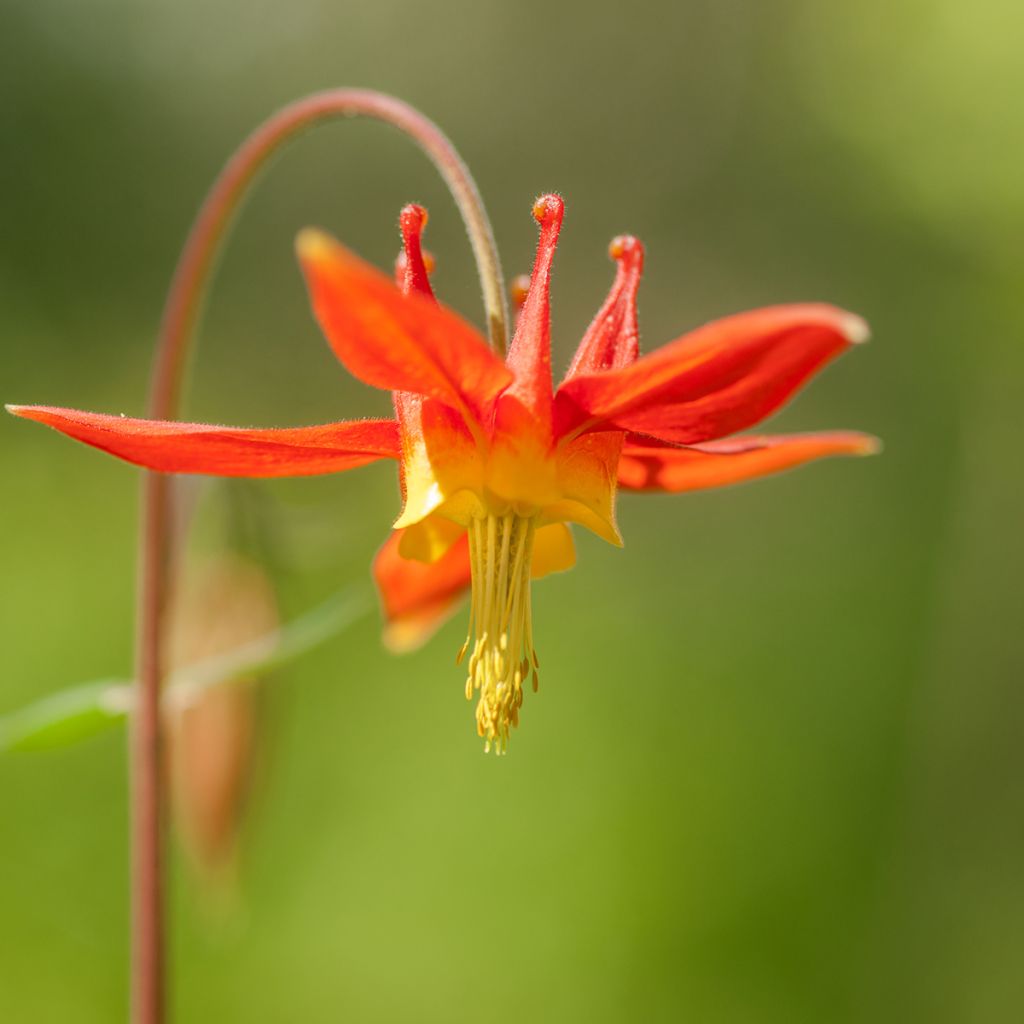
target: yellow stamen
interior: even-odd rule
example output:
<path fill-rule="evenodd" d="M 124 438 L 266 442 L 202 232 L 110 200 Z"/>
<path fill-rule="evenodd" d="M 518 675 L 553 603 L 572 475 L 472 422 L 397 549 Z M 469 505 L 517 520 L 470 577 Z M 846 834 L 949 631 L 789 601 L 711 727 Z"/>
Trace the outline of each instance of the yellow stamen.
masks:
<path fill-rule="evenodd" d="M 485 749 L 503 753 L 507 750 L 510 730 L 517 725 L 523 698 L 523 685 L 532 670 L 533 688 L 537 688 L 536 655 L 533 649 L 530 615 L 530 579 L 535 518 L 509 513 L 499 516 L 492 514 L 473 520 L 470 529 L 470 553 L 473 584 L 469 633 L 463 651 L 467 650 L 475 629 L 475 641 L 469 658 L 466 697 L 471 700 L 474 690 L 479 692 L 476 714 L 478 733 L 485 741 Z"/>

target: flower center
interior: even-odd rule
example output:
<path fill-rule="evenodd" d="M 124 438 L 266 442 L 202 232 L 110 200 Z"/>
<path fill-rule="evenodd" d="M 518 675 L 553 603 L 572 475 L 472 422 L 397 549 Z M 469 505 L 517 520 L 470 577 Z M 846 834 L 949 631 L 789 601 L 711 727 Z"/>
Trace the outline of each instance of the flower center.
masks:
<path fill-rule="evenodd" d="M 533 648 L 530 597 L 531 564 L 536 519 L 511 513 L 474 518 L 468 528 L 472 577 L 472 602 L 469 633 L 457 659 L 461 663 L 473 637 L 474 643 L 469 659 L 466 686 L 467 701 L 479 690 L 476 714 L 478 733 L 485 741 L 485 749 L 503 753 L 507 750 L 510 729 L 518 724 L 524 681 L 531 676 L 534 690 L 538 687 L 538 660 Z"/>

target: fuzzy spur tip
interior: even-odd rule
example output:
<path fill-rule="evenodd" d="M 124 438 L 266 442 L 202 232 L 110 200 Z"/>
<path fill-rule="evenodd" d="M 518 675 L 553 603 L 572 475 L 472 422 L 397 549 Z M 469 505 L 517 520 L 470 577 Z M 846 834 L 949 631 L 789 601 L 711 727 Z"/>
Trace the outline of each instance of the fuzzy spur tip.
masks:
<path fill-rule="evenodd" d="M 532 207 L 532 214 L 535 220 L 543 226 L 556 222 L 560 224 L 564 213 L 564 202 L 560 196 L 554 193 L 548 193 L 537 198 Z"/>
<path fill-rule="evenodd" d="M 619 235 L 612 240 L 608 250 L 610 258 L 621 264 L 627 269 L 642 269 L 644 258 L 644 248 L 641 242 L 635 237 L 631 235 Z"/>
<path fill-rule="evenodd" d="M 617 263 L 643 263 L 643 243 L 631 234 L 617 234 L 608 244 L 608 255 Z"/>
<path fill-rule="evenodd" d="M 411 203 L 404 206 L 401 211 L 399 220 L 403 238 L 412 235 L 421 235 L 426 227 L 429 218 L 427 210 L 419 204 Z"/>

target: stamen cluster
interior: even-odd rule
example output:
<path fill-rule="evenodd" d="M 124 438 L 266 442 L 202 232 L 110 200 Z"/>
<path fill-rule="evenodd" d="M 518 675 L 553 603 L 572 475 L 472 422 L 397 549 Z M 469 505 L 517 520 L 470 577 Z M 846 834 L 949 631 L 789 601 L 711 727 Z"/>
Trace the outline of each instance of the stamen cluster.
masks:
<path fill-rule="evenodd" d="M 465 689 L 467 700 L 471 700 L 475 691 L 479 693 L 476 716 L 478 734 L 483 738 L 487 751 L 506 752 L 511 728 L 517 726 L 523 698 L 523 683 L 531 676 L 534 692 L 538 686 L 538 659 L 533 646 L 530 589 L 530 577 L 536 517 L 510 513 L 499 515 L 492 514 L 474 518 L 469 529 L 469 542 L 472 579 L 472 603 L 468 635 L 456 660 L 461 663 L 473 637 Z"/>

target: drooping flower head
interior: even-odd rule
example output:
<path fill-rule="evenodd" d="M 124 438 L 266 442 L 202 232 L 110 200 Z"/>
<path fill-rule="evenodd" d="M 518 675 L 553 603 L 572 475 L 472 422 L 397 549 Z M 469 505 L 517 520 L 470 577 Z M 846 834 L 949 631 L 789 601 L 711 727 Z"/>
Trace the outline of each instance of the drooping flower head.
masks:
<path fill-rule="evenodd" d="M 853 432 L 732 438 L 774 412 L 817 370 L 868 333 L 862 320 L 829 305 L 809 304 L 769 307 L 715 321 L 641 358 L 635 300 L 645 257 L 639 241 L 627 235 L 614 240 L 609 251 L 617 266 L 610 293 L 585 334 L 563 380 L 553 388 L 550 307 L 551 272 L 565 207 L 558 195 L 544 195 L 532 207 L 540 232 L 535 262 L 506 359 L 494 352 L 477 330 L 435 300 L 422 244 L 426 211 L 410 205 L 400 215 L 403 249 L 395 268 L 396 284 L 320 231 L 301 232 L 297 247 L 316 317 L 339 360 L 362 382 L 394 392 L 394 418 L 275 430 L 250 430 L 130 419 L 38 406 L 8 408 L 140 465 L 161 471 L 268 477 L 335 472 L 390 456 L 399 462 L 403 508 L 373 566 L 387 619 L 386 640 L 399 650 L 421 643 L 471 589 L 468 635 L 458 657 L 467 670 L 466 696 L 477 696 L 476 727 L 489 748 L 505 751 L 528 685 L 537 686 L 539 662 L 533 644 L 530 580 L 571 567 L 575 559 L 570 523 L 585 527 L 616 546 L 622 544 L 614 513 L 618 489 L 682 491 L 737 482 L 829 455 L 874 452 L 874 439 Z"/>

